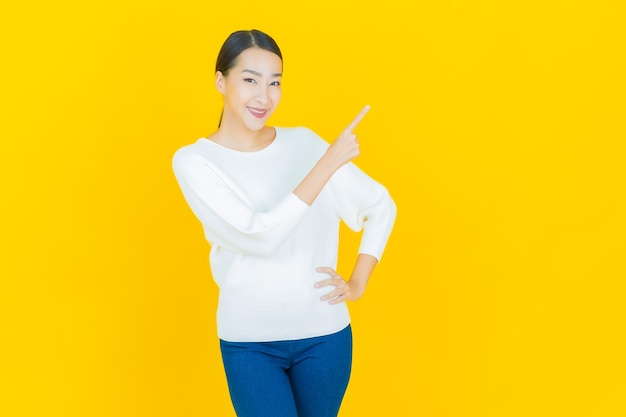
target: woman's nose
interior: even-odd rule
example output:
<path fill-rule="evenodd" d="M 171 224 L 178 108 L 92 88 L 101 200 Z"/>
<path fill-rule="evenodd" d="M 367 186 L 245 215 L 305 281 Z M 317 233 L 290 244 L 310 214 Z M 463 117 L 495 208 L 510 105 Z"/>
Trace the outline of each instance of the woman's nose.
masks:
<path fill-rule="evenodd" d="M 268 98 L 267 91 L 265 88 L 261 88 L 258 92 L 258 93 L 256 97 L 256 101 L 260 103 L 265 104 L 266 103 Z"/>

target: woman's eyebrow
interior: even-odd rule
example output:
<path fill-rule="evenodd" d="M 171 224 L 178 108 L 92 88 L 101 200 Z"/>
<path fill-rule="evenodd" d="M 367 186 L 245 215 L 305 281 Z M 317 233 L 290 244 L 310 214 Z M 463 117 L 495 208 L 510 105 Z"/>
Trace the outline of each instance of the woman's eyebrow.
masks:
<path fill-rule="evenodd" d="M 263 76 L 262 75 L 262 74 L 256 71 L 249 69 L 246 69 L 242 70 L 242 73 L 247 72 L 259 77 Z M 282 73 L 274 73 L 273 72 L 272 77 L 277 77 L 282 76 Z"/>

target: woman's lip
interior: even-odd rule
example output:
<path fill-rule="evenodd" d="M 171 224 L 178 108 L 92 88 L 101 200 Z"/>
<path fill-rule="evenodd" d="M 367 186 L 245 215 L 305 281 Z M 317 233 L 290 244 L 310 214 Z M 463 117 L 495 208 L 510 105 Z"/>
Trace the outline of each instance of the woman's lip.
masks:
<path fill-rule="evenodd" d="M 252 115 L 257 118 L 264 118 L 268 111 L 267 109 L 261 109 L 250 107 L 248 107 L 249 110 Z"/>

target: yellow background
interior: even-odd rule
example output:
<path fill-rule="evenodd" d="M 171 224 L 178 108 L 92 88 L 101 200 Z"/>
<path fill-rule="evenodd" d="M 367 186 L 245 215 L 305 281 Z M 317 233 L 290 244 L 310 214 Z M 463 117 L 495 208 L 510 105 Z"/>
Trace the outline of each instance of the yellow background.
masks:
<path fill-rule="evenodd" d="M 215 130 L 222 100 L 213 88 L 213 65 L 221 43 L 233 30 L 259 28 L 276 38 L 285 55 L 284 100 L 271 122 L 283 126 L 306 125 L 331 141 L 365 103 L 373 107 L 358 129 L 363 152 L 356 163 L 389 188 L 399 208 L 396 228 L 364 299 L 351 305 L 356 346 L 353 375 L 340 416 L 626 416 L 625 170 L 624 6 L 622 1 L 364 1 L 168 2 L 114 0 L 107 2 L 19 2 L 2 6 L 0 25 L 2 48 L 1 168 L 2 194 L 0 281 L 0 415 L 10 417 L 191 416 L 232 416 L 213 323 L 217 292 L 208 267 L 208 249 L 199 224 L 184 202 L 170 169 L 173 151 Z M 350 272 L 359 238 L 344 231 L 345 241 L 340 258 L 340 271 Z"/>

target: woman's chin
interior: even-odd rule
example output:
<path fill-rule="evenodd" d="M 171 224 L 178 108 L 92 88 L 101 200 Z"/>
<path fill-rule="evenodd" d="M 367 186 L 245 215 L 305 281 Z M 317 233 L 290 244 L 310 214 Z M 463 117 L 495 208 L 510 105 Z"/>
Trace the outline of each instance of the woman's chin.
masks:
<path fill-rule="evenodd" d="M 269 115 L 268 117 L 260 118 L 252 120 L 248 120 L 246 124 L 248 129 L 254 131 L 258 131 L 262 129 L 266 126 L 266 123 L 269 118 Z"/>

